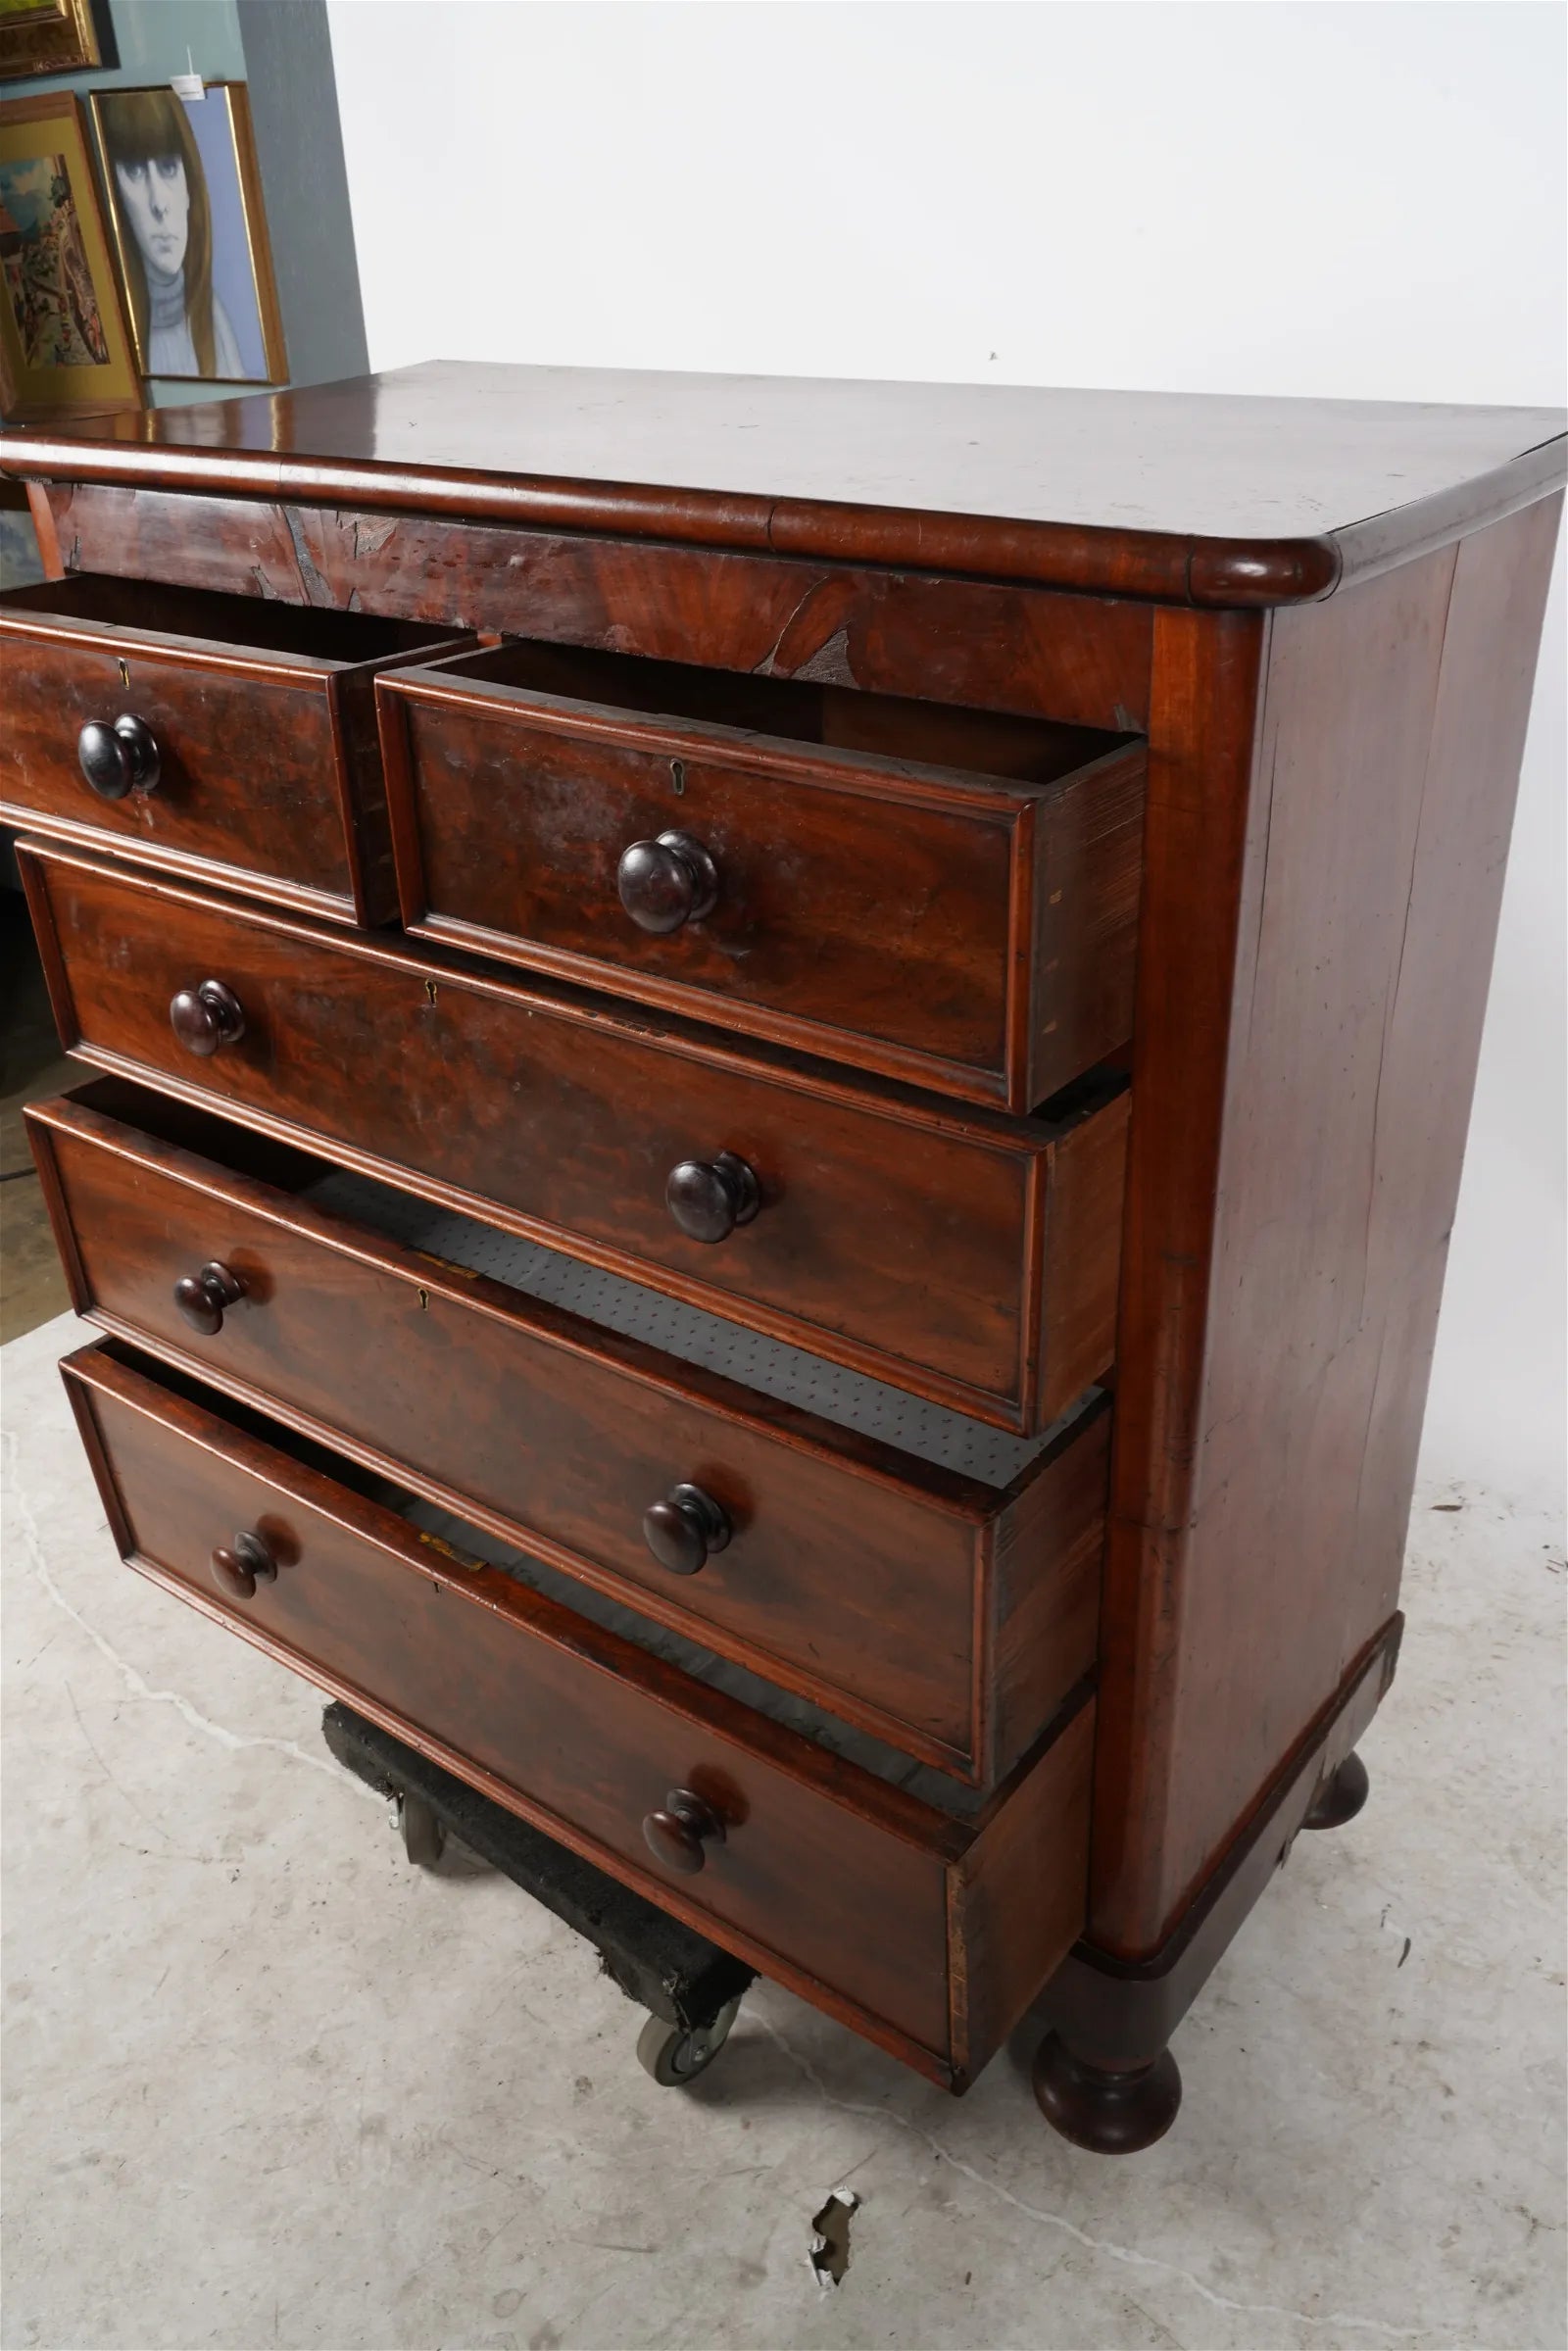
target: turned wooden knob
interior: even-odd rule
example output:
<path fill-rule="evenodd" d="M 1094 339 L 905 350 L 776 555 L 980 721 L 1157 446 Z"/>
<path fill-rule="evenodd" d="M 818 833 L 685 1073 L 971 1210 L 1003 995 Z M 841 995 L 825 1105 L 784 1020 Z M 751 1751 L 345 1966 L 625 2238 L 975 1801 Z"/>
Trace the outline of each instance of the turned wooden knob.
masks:
<path fill-rule="evenodd" d="M 243 1282 L 220 1261 L 209 1261 L 194 1275 L 182 1276 L 173 1287 L 174 1302 L 183 1319 L 194 1331 L 203 1336 L 214 1336 L 222 1329 L 224 1308 L 233 1304 L 246 1294 Z"/>
<path fill-rule="evenodd" d="M 721 1844 L 726 1840 L 723 1819 L 702 1797 L 687 1789 L 677 1788 L 667 1792 L 663 1807 L 645 1816 L 643 1831 L 649 1849 L 663 1866 L 680 1874 L 695 1874 L 705 1867 L 707 1842 Z"/>
<path fill-rule="evenodd" d="M 665 1497 L 652 1504 L 644 1514 L 643 1531 L 648 1549 L 661 1565 L 674 1574 L 691 1575 L 701 1570 L 710 1553 L 722 1550 L 731 1540 L 732 1526 L 721 1506 L 697 1486 L 683 1482 L 672 1487 Z"/>
<path fill-rule="evenodd" d="M 726 1150 L 712 1161 L 683 1160 L 674 1167 L 666 1182 L 666 1203 L 677 1226 L 692 1239 L 712 1245 L 722 1241 L 739 1225 L 750 1223 L 760 1211 L 760 1196 L 757 1177 L 746 1161 Z"/>
<path fill-rule="evenodd" d="M 617 886 L 623 907 L 639 927 L 650 934 L 666 935 L 710 912 L 718 900 L 719 870 L 707 847 L 694 836 L 680 831 L 666 831 L 651 840 L 636 841 L 623 852 L 617 869 Z"/>
<path fill-rule="evenodd" d="M 245 1018 L 239 1000 L 223 983 L 211 979 L 176 993 L 170 1005 L 171 1024 L 177 1041 L 191 1053 L 204 1057 L 214 1054 L 220 1046 L 236 1041 L 245 1033 Z"/>
<path fill-rule="evenodd" d="M 133 791 L 146 796 L 157 788 L 161 766 L 159 748 L 153 732 L 141 718 L 125 712 L 113 723 L 89 719 L 78 732 L 78 761 L 85 780 L 94 793 L 106 801 L 119 801 Z"/>
<path fill-rule="evenodd" d="M 236 1534 L 232 1547 L 216 1547 L 211 1554 L 211 1566 L 214 1580 L 220 1592 L 233 1598 L 246 1599 L 253 1597 L 258 1583 L 274 1581 L 277 1573 L 276 1561 L 264 1540 L 255 1533 Z"/>

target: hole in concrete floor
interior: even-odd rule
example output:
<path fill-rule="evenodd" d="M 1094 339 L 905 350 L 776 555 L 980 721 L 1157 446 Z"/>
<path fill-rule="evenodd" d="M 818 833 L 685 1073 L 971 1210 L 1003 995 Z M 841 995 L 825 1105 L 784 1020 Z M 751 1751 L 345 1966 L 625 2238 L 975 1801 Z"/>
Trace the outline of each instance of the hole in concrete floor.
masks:
<path fill-rule="evenodd" d="M 825 2289 L 837 2287 L 843 2280 L 850 2262 L 850 2222 L 859 2200 L 853 2190 L 838 2188 L 831 2192 L 820 2211 L 811 2219 L 812 2237 L 809 2249 L 810 2265 L 819 2286 Z"/>

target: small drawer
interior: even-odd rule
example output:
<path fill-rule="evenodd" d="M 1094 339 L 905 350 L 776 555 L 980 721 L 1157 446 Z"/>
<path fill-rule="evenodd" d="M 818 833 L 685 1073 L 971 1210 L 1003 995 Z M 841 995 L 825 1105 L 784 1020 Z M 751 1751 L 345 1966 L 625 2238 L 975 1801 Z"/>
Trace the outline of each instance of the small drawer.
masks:
<path fill-rule="evenodd" d="M 0 659 L 5 685 L 0 733 L 0 820 L 50 832 L 341 921 L 380 924 L 397 912 L 372 697 L 375 672 L 462 641 L 451 630 L 148 582 L 76 575 L 0 595 Z"/>
<path fill-rule="evenodd" d="M 78 1311 L 632 1606 L 954 1776 L 990 1787 L 1006 1773 L 1095 1661 L 1109 1415 L 1101 1396 L 1052 1438 L 1013 1440 L 466 1219 L 110 1079 L 24 1114 Z"/>
<path fill-rule="evenodd" d="M 331 1157 L 900 1387 L 1024 1436 L 1043 1431 L 1112 1363 L 1127 1120 L 1125 1093 L 1025 1120 L 952 1106 L 876 1079 L 843 1080 L 829 1068 L 536 983 L 490 975 L 400 941 L 339 935 L 50 847 L 18 848 L 64 1043 L 87 1059 L 324 1151 Z"/>
<path fill-rule="evenodd" d="M 1076 1936 L 1084 1916 L 1092 1704 L 1084 1700 L 1000 1795 L 976 1811 L 950 1810 L 690 1676 L 510 1573 L 425 1532 L 316 1448 L 109 1341 L 73 1356 L 62 1366 L 118 1544 L 125 1560 L 772 1976 L 956 2088 L 980 2069 Z M 1015 1875 L 1018 1851 L 1030 1854 L 1026 1886 Z"/>
<path fill-rule="evenodd" d="M 1144 747 L 1089 730 L 857 691 L 529 642 L 515 642 L 377 683 L 401 906 L 405 928 L 955 1096 L 1027 1111 L 1129 1039 L 1142 849 Z"/>

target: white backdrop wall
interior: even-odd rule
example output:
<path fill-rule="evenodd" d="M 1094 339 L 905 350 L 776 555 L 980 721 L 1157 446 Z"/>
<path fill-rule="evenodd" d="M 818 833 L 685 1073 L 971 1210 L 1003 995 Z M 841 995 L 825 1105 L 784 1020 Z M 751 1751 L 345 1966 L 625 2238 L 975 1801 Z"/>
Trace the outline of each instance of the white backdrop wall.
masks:
<path fill-rule="evenodd" d="M 330 19 L 370 357 L 378 368 L 434 356 L 564 364 L 1531 404 L 1564 400 L 1564 18 L 1555 5 L 1297 4 L 853 4 L 824 0 L 612 5 L 606 0 L 330 0 Z M 1524 1496 L 1556 1489 L 1563 1442 L 1563 599 L 1559 550 L 1429 1415 L 1427 1467 Z"/>

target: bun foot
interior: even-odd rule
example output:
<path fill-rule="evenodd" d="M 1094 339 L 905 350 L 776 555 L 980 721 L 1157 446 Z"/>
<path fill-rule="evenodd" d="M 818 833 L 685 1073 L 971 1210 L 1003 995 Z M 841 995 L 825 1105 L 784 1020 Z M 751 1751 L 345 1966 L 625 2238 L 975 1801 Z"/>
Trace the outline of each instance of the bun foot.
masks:
<path fill-rule="evenodd" d="M 1167 2048 L 1149 2064 L 1115 2072 L 1089 2064 L 1076 2057 L 1054 2032 L 1043 2039 L 1034 2062 L 1032 2078 L 1036 2101 L 1054 2131 L 1074 2144 L 1099 2154 L 1131 2154 L 1153 2144 L 1171 2128 L 1181 2104 L 1182 2086 L 1177 2063 Z"/>
<path fill-rule="evenodd" d="M 1346 1825 L 1361 1811 L 1367 1800 L 1369 1789 L 1369 1778 L 1366 1767 L 1353 1750 L 1320 1788 L 1301 1826 L 1310 1831 L 1332 1830 Z"/>

